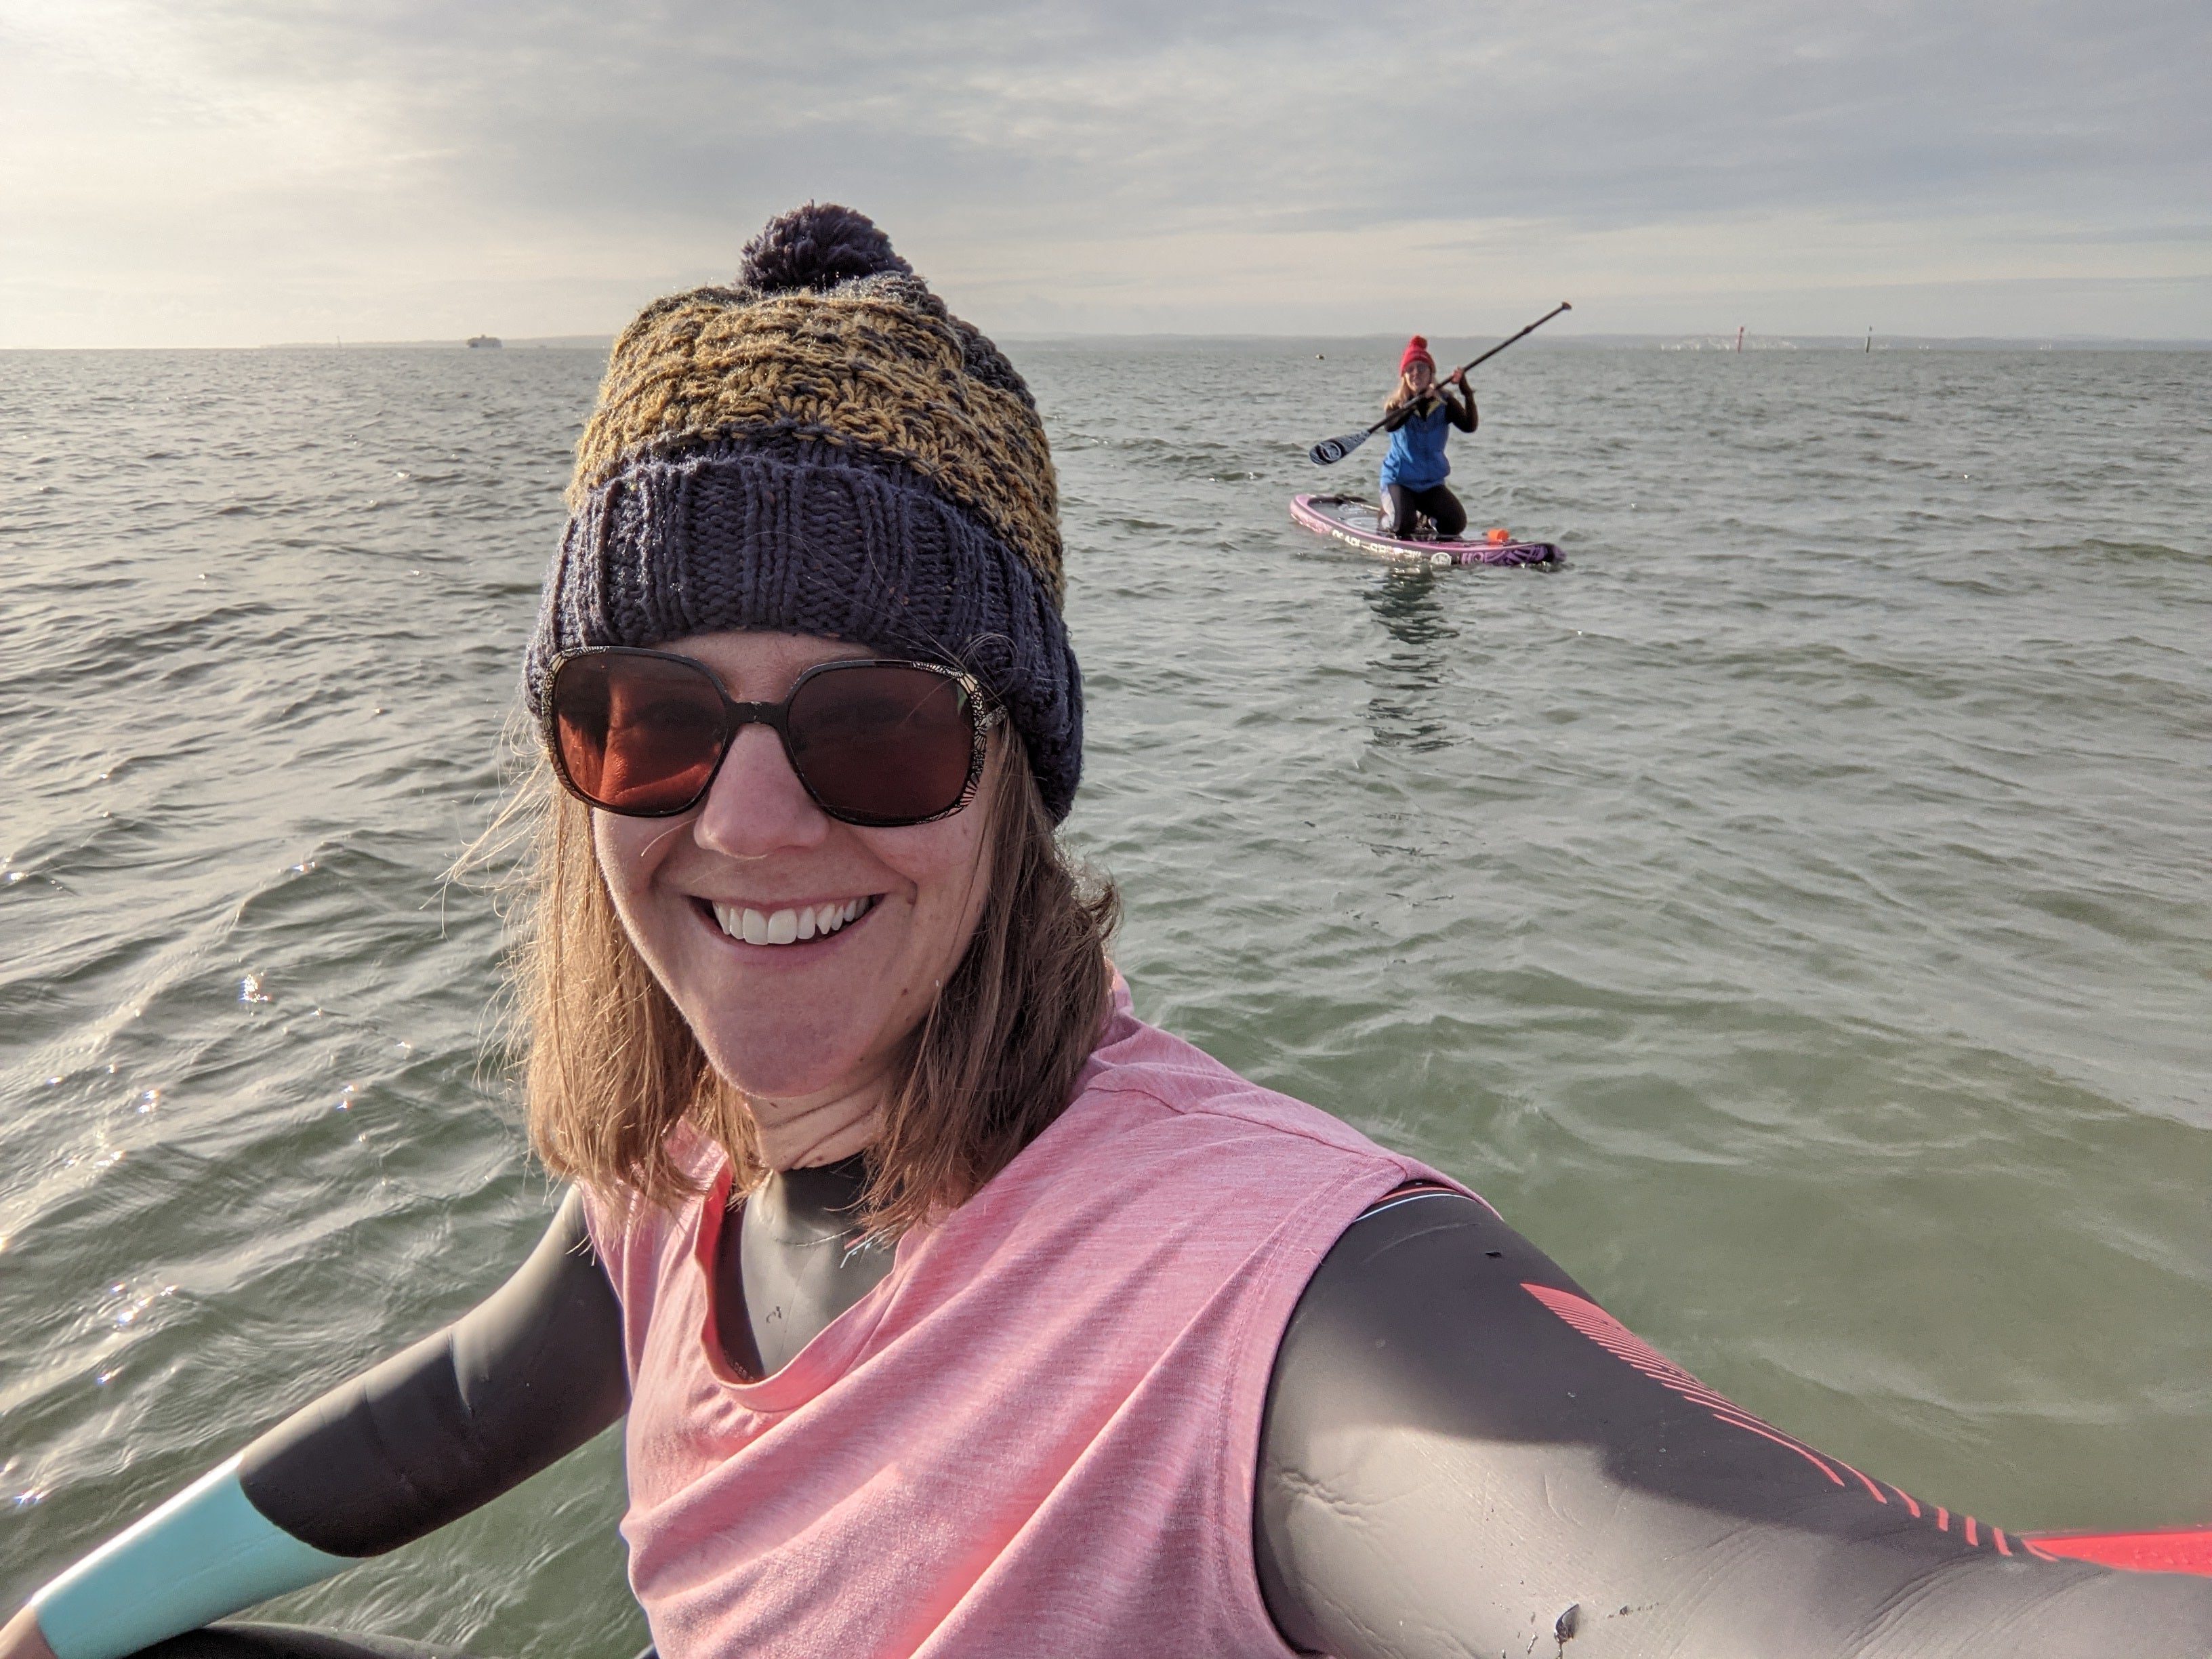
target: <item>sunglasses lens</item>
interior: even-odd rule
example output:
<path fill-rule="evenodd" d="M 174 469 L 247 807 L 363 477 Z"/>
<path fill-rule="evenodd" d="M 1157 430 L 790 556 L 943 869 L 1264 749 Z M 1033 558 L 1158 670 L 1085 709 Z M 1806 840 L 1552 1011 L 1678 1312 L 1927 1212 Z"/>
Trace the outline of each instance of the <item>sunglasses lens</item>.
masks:
<path fill-rule="evenodd" d="M 720 691 L 707 672 L 696 665 L 652 656 L 606 653 L 579 656 L 561 665 L 549 697 L 562 765 L 571 785 L 591 802 L 618 812 L 647 814 L 680 811 L 706 787 L 728 735 Z"/>
<path fill-rule="evenodd" d="M 969 779 L 975 727 L 968 693 L 958 680 L 925 670 L 892 665 L 831 669 L 805 681 L 790 700 L 788 720 L 790 745 L 797 769 L 821 804 L 834 815 L 864 823 L 913 823 L 939 816 L 957 805 Z"/>

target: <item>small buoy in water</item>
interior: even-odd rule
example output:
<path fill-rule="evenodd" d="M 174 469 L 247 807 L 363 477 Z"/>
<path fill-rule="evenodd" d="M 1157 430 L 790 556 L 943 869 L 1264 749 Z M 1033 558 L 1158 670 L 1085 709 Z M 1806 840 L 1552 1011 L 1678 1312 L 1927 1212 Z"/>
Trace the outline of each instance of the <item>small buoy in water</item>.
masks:
<path fill-rule="evenodd" d="M 1317 352 L 1316 355 L 1316 361 L 1325 361 L 1324 355 Z"/>

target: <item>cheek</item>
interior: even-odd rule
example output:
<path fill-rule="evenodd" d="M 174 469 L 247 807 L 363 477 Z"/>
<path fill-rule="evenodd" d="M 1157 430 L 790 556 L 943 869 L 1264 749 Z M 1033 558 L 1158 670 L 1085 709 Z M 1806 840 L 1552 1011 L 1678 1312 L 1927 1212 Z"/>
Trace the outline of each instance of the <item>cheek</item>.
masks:
<path fill-rule="evenodd" d="M 625 849 L 623 830 L 625 821 L 595 811 L 592 814 L 592 836 L 594 855 L 602 877 L 611 892 L 619 902 L 627 890 L 626 875 L 635 862 L 635 849 Z"/>
<path fill-rule="evenodd" d="M 992 875 L 988 850 L 988 815 L 980 803 L 954 817 L 907 834 L 928 833 L 928 842 L 902 848 L 888 848 L 886 860 L 914 883 L 918 945 L 930 955 L 942 958 L 945 972 L 965 948 L 984 907 Z"/>
<path fill-rule="evenodd" d="M 642 946 L 647 942 L 638 936 L 642 900 L 649 890 L 656 853 L 673 833 L 666 822 L 635 819 L 595 811 L 592 815 L 592 843 L 595 860 L 612 902 L 634 943 Z"/>
<path fill-rule="evenodd" d="M 933 928 L 956 929 L 979 910 L 989 874 L 982 849 L 974 837 L 963 837 L 956 844 L 936 849 L 926 866 L 913 869 L 919 914 L 928 919 Z"/>

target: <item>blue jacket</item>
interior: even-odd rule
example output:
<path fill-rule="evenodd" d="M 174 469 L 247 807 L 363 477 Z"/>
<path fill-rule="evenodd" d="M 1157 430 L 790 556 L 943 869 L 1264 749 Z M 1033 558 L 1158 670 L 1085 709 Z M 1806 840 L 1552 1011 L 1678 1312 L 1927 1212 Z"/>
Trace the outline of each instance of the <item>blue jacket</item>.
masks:
<path fill-rule="evenodd" d="M 1415 492 L 1443 483 L 1451 470 L 1444 452 L 1448 433 L 1453 423 L 1450 409 L 1440 397 L 1431 405 L 1427 413 L 1413 416 L 1394 433 L 1381 469 L 1380 483 L 1385 490 L 1394 483 Z"/>

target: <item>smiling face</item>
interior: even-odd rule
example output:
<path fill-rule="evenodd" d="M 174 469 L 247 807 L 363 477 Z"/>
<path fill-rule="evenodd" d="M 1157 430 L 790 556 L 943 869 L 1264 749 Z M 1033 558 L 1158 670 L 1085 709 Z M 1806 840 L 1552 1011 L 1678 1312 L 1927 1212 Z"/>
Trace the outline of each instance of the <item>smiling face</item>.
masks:
<path fill-rule="evenodd" d="M 1435 375 L 1433 366 L 1425 359 L 1417 358 L 1403 370 L 1403 378 L 1408 389 L 1417 395 L 1425 392 L 1434 384 Z"/>
<path fill-rule="evenodd" d="M 991 765 L 969 807 L 932 823 L 895 828 L 859 828 L 827 817 L 798 781 L 775 731 L 756 723 L 740 729 L 705 799 L 678 819 L 633 818 L 593 811 L 593 849 L 617 912 L 632 943 L 690 1027 L 712 1065 L 749 1097 L 769 1163 L 778 1168 L 829 1161 L 866 1145 L 894 1060 L 960 960 L 981 914 L 988 885 L 987 829 L 997 786 Z M 738 701 L 778 702 L 805 667 L 868 654 L 848 643 L 803 635 L 731 631 L 676 640 L 659 647 L 705 663 Z"/>

